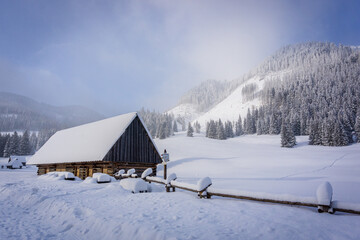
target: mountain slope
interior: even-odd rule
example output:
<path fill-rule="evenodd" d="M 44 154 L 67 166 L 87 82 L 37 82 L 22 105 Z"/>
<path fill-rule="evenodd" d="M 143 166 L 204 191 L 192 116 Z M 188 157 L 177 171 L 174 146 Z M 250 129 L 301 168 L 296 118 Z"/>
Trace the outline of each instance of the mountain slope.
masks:
<path fill-rule="evenodd" d="M 23 130 L 25 129 L 32 130 L 51 129 L 49 128 L 59 129 L 74 126 L 101 119 L 102 117 L 99 113 L 80 106 L 69 106 L 59 107 L 37 102 L 37 101 L 27 97 L 7 92 L 0 92 L 0 131 L 6 131 Z"/>
<path fill-rule="evenodd" d="M 299 108 L 304 105 L 309 104 L 307 99 L 310 95 L 313 99 L 318 99 L 313 103 L 314 111 L 320 107 L 327 107 L 319 98 L 318 93 L 310 92 L 315 88 L 323 94 L 327 104 L 334 103 L 334 92 L 346 91 L 346 85 L 354 85 L 353 94 L 346 94 L 346 100 L 337 100 L 337 104 L 347 104 L 347 102 L 357 102 L 357 94 L 359 83 L 359 77 L 360 49 L 331 43 L 315 43 L 317 42 L 292 45 L 284 47 L 268 58 L 256 68 L 251 71 L 240 80 L 236 80 L 231 82 L 232 87 L 227 90 L 228 95 L 210 108 L 205 112 L 197 112 L 187 118 L 193 121 L 199 121 L 204 130 L 205 123 L 211 119 L 217 120 L 218 119 L 234 121 L 238 119 L 239 113 L 243 118 L 246 116 L 248 108 L 258 108 L 265 105 L 272 105 L 272 109 L 283 106 L 285 103 L 278 103 L 274 104 L 271 100 L 277 98 L 280 102 L 284 96 L 291 95 L 292 99 L 287 100 L 295 106 L 286 106 L 289 108 Z M 326 88 L 319 85 L 326 85 Z M 179 105 L 178 108 L 185 105 Z"/>
<path fill-rule="evenodd" d="M 201 83 L 200 85 L 193 88 L 183 95 L 178 103 L 174 108 L 170 109 L 167 113 L 172 114 L 176 117 L 181 117 L 185 118 L 186 122 L 191 121 L 196 118 L 199 117 L 208 111 L 217 104 L 227 97 L 237 86 L 237 81 L 231 81 L 233 82 L 226 81 L 208 80 Z"/>

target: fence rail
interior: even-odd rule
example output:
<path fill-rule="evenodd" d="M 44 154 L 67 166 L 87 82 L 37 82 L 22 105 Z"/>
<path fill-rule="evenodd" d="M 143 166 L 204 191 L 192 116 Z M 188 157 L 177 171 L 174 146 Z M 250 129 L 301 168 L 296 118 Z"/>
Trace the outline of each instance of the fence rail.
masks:
<path fill-rule="evenodd" d="M 176 181 L 176 176 L 174 180 L 168 178 L 167 180 L 157 177 L 145 176 L 141 178 L 150 183 L 152 182 L 165 185 L 167 192 L 171 187 L 174 192 L 176 188 L 197 193 L 200 198 L 210 198 L 213 196 L 224 197 L 238 199 L 248 200 L 261 202 L 265 202 L 278 204 L 293 205 L 318 208 L 318 212 L 328 212 L 332 214 L 336 211 L 349 213 L 354 214 L 360 214 L 360 204 L 348 204 L 344 202 L 332 201 L 332 188 L 330 184 L 331 191 L 331 195 L 328 204 L 319 204 L 319 199 L 315 198 L 303 197 L 292 196 L 293 200 L 285 199 L 287 195 L 282 195 L 268 194 L 264 197 L 260 196 L 262 193 L 253 193 L 245 194 L 237 193 L 237 191 L 233 190 L 216 189 L 211 186 L 211 182 L 205 186 L 199 186 L 199 184 L 193 184 Z M 297 197 L 300 201 L 296 199 Z M 322 186 L 318 187 L 321 188 Z"/>

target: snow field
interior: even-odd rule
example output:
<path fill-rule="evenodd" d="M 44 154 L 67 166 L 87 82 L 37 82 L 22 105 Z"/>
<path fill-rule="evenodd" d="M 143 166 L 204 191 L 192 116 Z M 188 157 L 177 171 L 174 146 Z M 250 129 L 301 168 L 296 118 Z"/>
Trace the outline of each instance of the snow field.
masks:
<path fill-rule="evenodd" d="M 87 184 L 83 181 L 49 181 L 36 176 L 36 167 L 31 167 L 26 169 L 0 171 L 0 236 L 6 239 L 163 239 L 357 239 L 360 234 L 360 216 L 338 212 L 333 215 L 317 213 L 314 208 L 281 205 L 216 197 L 209 199 L 199 199 L 196 193 L 179 190 L 166 194 L 163 185 L 151 184 L 152 193 L 133 194 L 122 188 L 118 182 L 102 184 Z M 359 166 L 360 153 L 358 144 L 340 148 L 334 147 L 306 146 L 306 137 L 297 138 L 298 146 L 292 149 L 280 149 L 280 136 L 245 136 L 223 141 L 208 139 L 195 134 L 193 138 L 185 137 L 185 133 L 181 133 L 171 138 L 157 141 L 159 149 L 166 148 L 170 154 L 168 165 L 168 176 L 175 172 L 180 182 L 196 187 L 201 178 L 210 177 L 212 183 L 210 187 L 213 191 L 217 189 L 254 194 L 267 194 L 271 197 L 281 195 L 284 199 L 304 197 L 304 200 L 316 201 L 316 190 L 321 183 L 330 182 L 333 188 L 333 199 L 336 205 L 350 206 L 345 202 L 353 202 L 356 208 L 360 202 L 359 189 L 360 185 Z M 147 179 L 161 180 L 162 168 L 158 166 L 158 177 L 147 177 Z"/>
<path fill-rule="evenodd" d="M 302 208 L 235 200 L 214 198 L 210 199 L 200 199 L 193 193 L 180 191 L 173 193 L 157 192 L 138 194 L 132 194 L 119 187 L 118 183 L 98 184 L 82 184 L 75 181 L 45 181 L 29 175 L 26 180 L 12 183 L 8 173 L 8 180 L 1 183 L 0 190 L 1 215 L 0 224 L 0 235 L 6 239 L 114 239 L 260 239 L 358 239 L 360 224 L 359 216 L 344 214 L 329 215 L 316 213 L 312 208 Z"/>
<path fill-rule="evenodd" d="M 166 148 L 170 156 L 170 160 L 167 164 L 168 168 L 168 174 L 176 173 L 179 181 L 196 184 L 199 179 L 205 177 L 211 177 L 213 188 L 228 189 L 252 192 L 259 192 L 279 194 L 289 194 L 302 197 L 315 197 L 318 186 L 327 181 L 333 186 L 333 200 L 348 202 L 360 203 L 360 174 L 360 161 L 360 143 L 344 147 L 307 146 L 308 136 L 297 137 L 298 144 L 293 148 L 280 148 L 280 136 L 259 136 L 255 135 L 243 136 L 225 140 L 217 140 L 205 138 L 202 134 L 197 134 L 192 137 L 186 137 L 186 132 L 180 132 L 173 137 L 163 140 L 155 140 L 160 150 Z M 158 168 L 158 176 L 162 176 L 163 170 L 161 164 Z"/>

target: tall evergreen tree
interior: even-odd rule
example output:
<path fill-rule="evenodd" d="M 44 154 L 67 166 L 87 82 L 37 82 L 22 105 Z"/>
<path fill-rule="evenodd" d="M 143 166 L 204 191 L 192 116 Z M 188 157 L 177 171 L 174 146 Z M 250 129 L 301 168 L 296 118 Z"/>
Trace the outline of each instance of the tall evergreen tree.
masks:
<path fill-rule="evenodd" d="M 30 139 L 29 132 L 26 130 L 20 139 L 19 145 L 19 149 L 18 154 L 21 155 L 29 155 L 31 154 L 31 150 Z"/>
<path fill-rule="evenodd" d="M 11 153 L 10 146 L 10 137 L 9 137 L 6 142 L 5 147 L 4 145 L 3 157 L 9 157 Z"/>
<path fill-rule="evenodd" d="M 236 121 L 235 128 L 235 135 L 238 136 L 243 135 L 242 120 L 240 114 L 237 123 Z"/>
<path fill-rule="evenodd" d="M 220 118 L 217 124 L 217 130 L 218 136 L 217 134 L 217 139 L 224 140 L 226 139 L 225 131 L 224 126 L 221 120 Z"/>
<path fill-rule="evenodd" d="M 9 154 L 12 155 L 19 155 L 20 142 L 20 138 L 17 132 L 16 130 L 10 138 L 9 147 Z"/>
<path fill-rule="evenodd" d="M 194 131 L 193 126 L 192 128 L 190 121 L 188 125 L 187 136 L 189 137 L 193 137 L 193 133 Z"/>
<path fill-rule="evenodd" d="M 194 123 L 195 131 L 196 133 L 200 133 L 201 127 L 200 123 L 197 121 Z"/>
<path fill-rule="evenodd" d="M 354 129 L 357 139 L 358 144 L 360 141 L 360 109 L 358 109 L 357 113 L 356 120 L 354 128 Z"/>
<path fill-rule="evenodd" d="M 174 120 L 173 125 L 173 132 L 178 132 L 178 129 L 176 120 Z"/>
<path fill-rule="evenodd" d="M 281 147 L 285 147 L 290 148 L 296 145 L 296 139 L 294 133 L 294 131 L 292 126 L 288 121 L 290 120 L 283 120 L 281 128 Z"/>
<path fill-rule="evenodd" d="M 208 135 L 209 138 L 217 139 L 217 135 L 218 135 L 217 131 L 217 127 L 215 122 L 214 120 L 210 120 L 209 124 Z"/>

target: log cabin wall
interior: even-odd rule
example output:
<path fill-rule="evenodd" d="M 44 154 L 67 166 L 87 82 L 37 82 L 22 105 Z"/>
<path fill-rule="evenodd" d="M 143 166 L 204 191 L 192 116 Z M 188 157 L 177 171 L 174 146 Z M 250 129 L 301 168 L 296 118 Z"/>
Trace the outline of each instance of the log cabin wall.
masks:
<path fill-rule="evenodd" d="M 92 177 L 93 173 L 97 173 L 97 172 L 109 174 L 111 176 L 121 169 L 123 169 L 126 171 L 134 167 L 136 171 L 135 173 L 141 176 L 141 173 L 148 168 L 152 168 L 154 177 L 156 174 L 156 164 L 152 163 L 123 163 L 107 162 L 99 161 L 97 162 L 71 163 L 65 164 L 46 164 L 38 165 L 38 175 L 42 175 L 49 172 L 58 171 L 63 171 L 72 172 L 76 176 L 82 179 L 84 179 L 89 176 Z"/>

